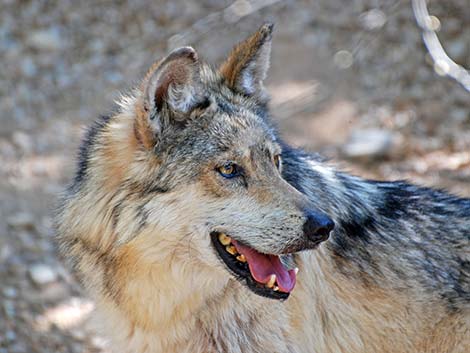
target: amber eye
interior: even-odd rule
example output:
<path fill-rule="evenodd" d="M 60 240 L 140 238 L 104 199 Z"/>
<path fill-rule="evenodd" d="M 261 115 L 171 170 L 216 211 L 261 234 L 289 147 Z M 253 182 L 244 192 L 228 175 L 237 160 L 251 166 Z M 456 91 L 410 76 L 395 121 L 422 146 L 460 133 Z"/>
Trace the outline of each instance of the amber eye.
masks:
<path fill-rule="evenodd" d="M 218 171 L 223 177 L 228 178 L 232 178 L 238 175 L 237 165 L 234 164 L 230 162 L 229 162 L 225 164 L 224 165 L 217 168 Z"/>
<path fill-rule="evenodd" d="M 280 169 L 281 165 L 281 157 L 278 153 L 278 155 L 276 155 L 273 157 L 275 166 L 278 168 L 276 169 Z"/>

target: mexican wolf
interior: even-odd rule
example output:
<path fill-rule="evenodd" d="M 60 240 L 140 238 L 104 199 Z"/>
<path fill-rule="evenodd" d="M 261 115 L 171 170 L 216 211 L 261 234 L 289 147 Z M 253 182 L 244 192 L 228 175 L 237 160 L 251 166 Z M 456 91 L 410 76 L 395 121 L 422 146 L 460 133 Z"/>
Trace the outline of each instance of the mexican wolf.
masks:
<path fill-rule="evenodd" d="M 97 306 L 96 318 L 115 352 L 337 352 L 352 353 L 405 352 L 470 353 L 470 199 L 458 198 L 441 191 L 413 186 L 403 182 L 382 182 L 365 180 L 340 172 L 318 157 L 292 148 L 283 143 L 270 123 L 267 94 L 263 86 L 269 64 L 272 25 L 265 25 L 235 48 L 217 71 L 201 61 L 194 48 L 179 48 L 152 66 L 134 95 L 121 99 L 119 110 L 111 117 L 101 118 L 90 130 L 81 147 L 77 174 L 64 199 L 57 219 L 60 249 Z"/>

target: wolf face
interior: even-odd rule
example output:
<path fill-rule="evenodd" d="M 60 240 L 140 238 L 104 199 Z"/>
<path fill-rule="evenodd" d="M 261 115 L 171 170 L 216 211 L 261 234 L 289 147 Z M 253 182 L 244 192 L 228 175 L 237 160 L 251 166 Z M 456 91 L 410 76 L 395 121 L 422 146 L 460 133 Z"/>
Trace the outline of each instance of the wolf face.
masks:
<path fill-rule="evenodd" d="M 295 268 L 285 268 L 278 256 L 316 247 L 327 238 L 334 224 L 326 215 L 320 213 L 305 197 L 282 178 L 282 150 L 272 130 L 259 114 L 265 103 L 262 81 L 268 68 L 271 27 L 267 26 L 246 41 L 244 47 L 237 47 L 218 73 L 200 62 L 193 48 L 177 49 L 150 71 L 142 87 L 143 97 L 137 104 L 136 134 L 143 145 L 150 149 L 159 162 L 152 188 L 166 191 L 164 195 L 156 195 L 145 207 L 147 223 L 162 226 L 162 211 L 167 219 L 177 220 L 159 229 L 159 233 L 174 234 L 190 237 L 192 243 L 199 242 L 198 246 L 211 246 L 218 261 L 222 260 L 228 269 L 258 294 L 275 298 L 286 298 L 295 285 Z M 205 255 L 202 260 L 213 266 L 214 257 Z"/>

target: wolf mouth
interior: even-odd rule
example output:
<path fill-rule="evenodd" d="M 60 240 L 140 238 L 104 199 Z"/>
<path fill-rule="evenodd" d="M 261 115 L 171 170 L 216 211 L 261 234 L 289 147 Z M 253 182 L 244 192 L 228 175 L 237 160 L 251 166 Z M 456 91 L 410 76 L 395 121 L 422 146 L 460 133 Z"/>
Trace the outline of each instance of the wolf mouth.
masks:
<path fill-rule="evenodd" d="M 237 279 L 246 284 L 250 290 L 259 295 L 274 299 L 283 300 L 287 299 L 295 285 L 298 269 L 287 270 L 281 262 L 279 256 L 270 254 L 263 254 L 235 240 L 223 233 L 217 232 L 211 232 L 211 240 L 220 258 Z"/>

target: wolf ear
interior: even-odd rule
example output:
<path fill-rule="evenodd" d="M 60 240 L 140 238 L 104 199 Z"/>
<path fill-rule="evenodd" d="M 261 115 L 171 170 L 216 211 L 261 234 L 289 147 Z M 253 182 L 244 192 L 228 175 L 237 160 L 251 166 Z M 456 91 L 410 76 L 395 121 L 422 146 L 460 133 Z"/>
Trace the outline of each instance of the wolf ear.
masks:
<path fill-rule="evenodd" d="M 190 112 L 204 100 L 200 75 L 200 67 L 196 51 L 190 47 L 182 47 L 173 51 L 165 58 L 154 64 L 148 72 L 142 84 L 141 89 L 142 96 L 138 103 L 137 109 L 136 134 L 139 140 L 148 148 L 154 147 L 164 130 L 183 121 L 188 117 Z"/>
<path fill-rule="evenodd" d="M 264 101 L 267 97 L 263 84 L 270 64 L 271 44 L 273 25 L 268 23 L 261 26 L 259 30 L 253 34 L 244 41 L 235 46 L 226 60 L 221 66 L 219 70 L 230 88 L 249 96 L 254 96 Z"/>

